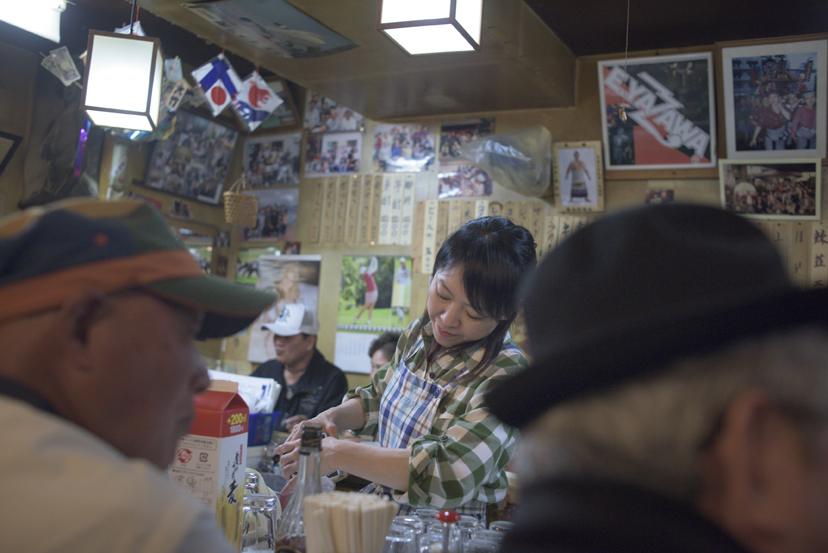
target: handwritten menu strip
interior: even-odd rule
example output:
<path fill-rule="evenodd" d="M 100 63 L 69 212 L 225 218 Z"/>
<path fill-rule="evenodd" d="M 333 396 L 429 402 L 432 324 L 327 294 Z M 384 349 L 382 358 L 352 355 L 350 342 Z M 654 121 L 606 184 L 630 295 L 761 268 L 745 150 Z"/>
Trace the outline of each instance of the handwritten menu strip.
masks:
<path fill-rule="evenodd" d="M 450 202 L 440 201 L 438 203 L 438 210 L 435 231 L 435 255 L 439 250 L 448 235 L 448 225 L 449 203 Z"/>
<path fill-rule="evenodd" d="M 336 202 L 336 177 L 325 177 L 324 187 L 323 212 L 321 235 L 321 241 L 327 243 L 333 242 L 333 229 L 335 216 Z"/>
<path fill-rule="evenodd" d="M 770 238 L 782 256 L 786 267 L 791 268 L 790 259 L 791 229 L 791 224 L 788 222 L 771 222 L 769 226 L 770 230 Z"/>
<path fill-rule="evenodd" d="M 309 188 L 311 192 L 311 203 L 312 205 L 307 238 L 310 243 L 318 243 L 320 238 L 320 226 L 322 221 L 324 188 L 322 179 L 313 179 Z"/>
<path fill-rule="evenodd" d="M 394 183 L 394 175 L 390 174 L 384 174 L 382 182 L 382 190 L 380 202 L 381 207 L 380 212 L 380 217 L 379 238 L 378 243 L 382 245 L 391 244 L 391 221 Z"/>
<path fill-rule="evenodd" d="M 357 237 L 360 217 L 359 216 L 360 211 L 361 187 L 363 179 L 363 175 L 353 175 L 349 177 L 349 182 L 347 191 L 348 199 L 347 214 L 345 232 L 345 242 L 349 244 L 355 244 L 358 242 Z"/>
<path fill-rule="evenodd" d="M 360 178 L 360 201 L 361 205 L 358 224 L 358 241 L 361 245 L 370 243 L 371 226 L 373 221 L 372 217 L 373 183 L 373 175 L 365 175 Z"/>
<path fill-rule="evenodd" d="M 503 201 L 503 211 L 502 216 L 515 222 L 515 218 L 517 214 L 517 202 L 513 201 Z"/>
<path fill-rule="evenodd" d="M 449 208 L 449 212 L 447 226 L 447 234 L 450 235 L 461 226 L 462 200 L 448 200 Z"/>
<path fill-rule="evenodd" d="M 345 240 L 345 229 L 348 210 L 347 204 L 349 195 L 348 191 L 350 178 L 346 175 L 339 175 L 337 179 L 336 213 L 334 225 L 334 242 L 342 244 Z"/>
<path fill-rule="evenodd" d="M 473 218 L 479 218 L 487 216 L 489 211 L 489 200 L 474 200 L 474 214 Z"/>
<path fill-rule="evenodd" d="M 401 221 L 400 238 L 399 243 L 402 245 L 409 245 L 412 243 L 413 223 L 415 196 L 415 174 L 409 173 L 404 175 L 403 194 L 401 212 Z"/>
<path fill-rule="evenodd" d="M 790 223 L 791 227 L 791 237 L 789 264 L 789 273 L 795 284 L 803 287 L 808 285 L 808 268 L 809 264 L 808 257 L 810 229 L 811 225 L 808 223 L 799 221 Z"/>
<path fill-rule="evenodd" d="M 526 228 L 529 230 L 533 237 L 536 245 L 536 254 L 539 258 L 542 250 L 543 234 L 544 204 L 543 202 L 534 201 L 529 203 L 529 217 Z"/>
<path fill-rule="evenodd" d="M 414 216 L 412 244 L 412 271 L 418 273 L 423 273 L 422 266 L 424 229 L 425 217 L 425 202 L 417 202 L 415 207 Z"/>
<path fill-rule="evenodd" d="M 396 245 L 400 243 L 401 222 L 404 181 L 404 175 L 398 173 L 393 176 L 391 191 L 391 205 L 388 244 Z"/>
<path fill-rule="evenodd" d="M 811 223 L 810 244 L 810 269 L 809 286 L 816 288 L 825 287 L 828 283 L 828 222 L 822 221 Z"/>
<path fill-rule="evenodd" d="M 372 216 L 370 239 L 370 244 L 378 244 L 380 229 L 383 191 L 384 181 L 384 175 L 380 174 L 376 174 L 373 178 L 372 192 L 373 196 L 372 201 Z"/>
<path fill-rule="evenodd" d="M 459 223 L 458 228 L 467 222 L 475 218 L 474 200 L 465 200 L 460 202 L 461 206 L 460 225 Z"/>
<path fill-rule="evenodd" d="M 425 204 L 423 243 L 422 272 L 428 274 L 432 272 L 435 254 L 436 232 L 438 208 L 437 204 L 437 200 L 427 200 Z"/>

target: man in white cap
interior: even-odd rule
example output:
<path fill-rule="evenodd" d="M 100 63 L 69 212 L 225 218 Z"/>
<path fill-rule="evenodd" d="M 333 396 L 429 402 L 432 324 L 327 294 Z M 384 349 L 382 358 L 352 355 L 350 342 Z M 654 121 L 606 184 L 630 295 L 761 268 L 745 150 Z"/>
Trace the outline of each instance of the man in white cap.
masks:
<path fill-rule="evenodd" d="M 262 329 L 272 332 L 276 358 L 263 363 L 253 372 L 253 376 L 273 379 L 283 387 L 274 409 L 282 414 L 275 430 L 288 433 L 297 423 L 314 417 L 322 411 L 340 404 L 348 389 L 347 380 L 342 370 L 326 360 L 316 346 L 316 342 L 319 325 L 315 314 L 303 304 L 285 304 L 274 323 L 262 325 Z"/>

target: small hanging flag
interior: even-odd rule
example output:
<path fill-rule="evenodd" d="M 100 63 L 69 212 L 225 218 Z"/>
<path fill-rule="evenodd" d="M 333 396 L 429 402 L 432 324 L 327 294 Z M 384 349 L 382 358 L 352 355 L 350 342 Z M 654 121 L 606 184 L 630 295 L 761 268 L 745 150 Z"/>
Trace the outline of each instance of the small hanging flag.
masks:
<path fill-rule="evenodd" d="M 206 101 L 210 106 L 213 116 L 218 115 L 232 100 L 238 93 L 242 85 L 241 80 L 224 55 L 220 53 L 208 63 L 192 71 L 192 75 L 199 84 L 204 93 Z"/>
<path fill-rule="evenodd" d="M 274 92 L 257 72 L 253 71 L 244 81 L 240 92 L 233 101 L 233 107 L 239 116 L 244 120 L 251 131 L 256 129 L 271 113 L 283 103 L 283 99 Z"/>

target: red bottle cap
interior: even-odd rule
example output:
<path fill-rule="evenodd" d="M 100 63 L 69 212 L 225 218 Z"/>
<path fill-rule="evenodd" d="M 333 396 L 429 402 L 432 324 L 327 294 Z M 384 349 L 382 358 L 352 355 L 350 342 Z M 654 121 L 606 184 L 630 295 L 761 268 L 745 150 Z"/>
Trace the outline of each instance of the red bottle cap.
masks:
<path fill-rule="evenodd" d="M 460 515 L 456 512 L 447 510 L 445 511 L 441 511 L 437 514 L 436 518 L 442 522 L 447 523 L 454 523 L 460 521 Z"/>

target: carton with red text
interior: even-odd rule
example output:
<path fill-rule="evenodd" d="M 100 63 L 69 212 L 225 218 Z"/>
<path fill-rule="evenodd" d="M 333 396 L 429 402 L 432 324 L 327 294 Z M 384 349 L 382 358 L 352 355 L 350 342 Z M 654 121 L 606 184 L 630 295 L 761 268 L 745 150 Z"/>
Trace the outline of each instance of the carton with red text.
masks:
<path fill-rule="evenodd" d="M 242 538 L 242 510 L 245 479 L 246 451 L 248 438 L 249 410 L 247 405 L 237 392 L 237 383 L 213 380 L 208 390 L 197 396 L 195 400 L 196 413 L 190 432 L 179 440 L 176 456 L 169 470 L 170 477 L 187 488 L 210 509 L 215 509 L 219 523 L 225 531 L 230 542 L 240 551 Z"/>

